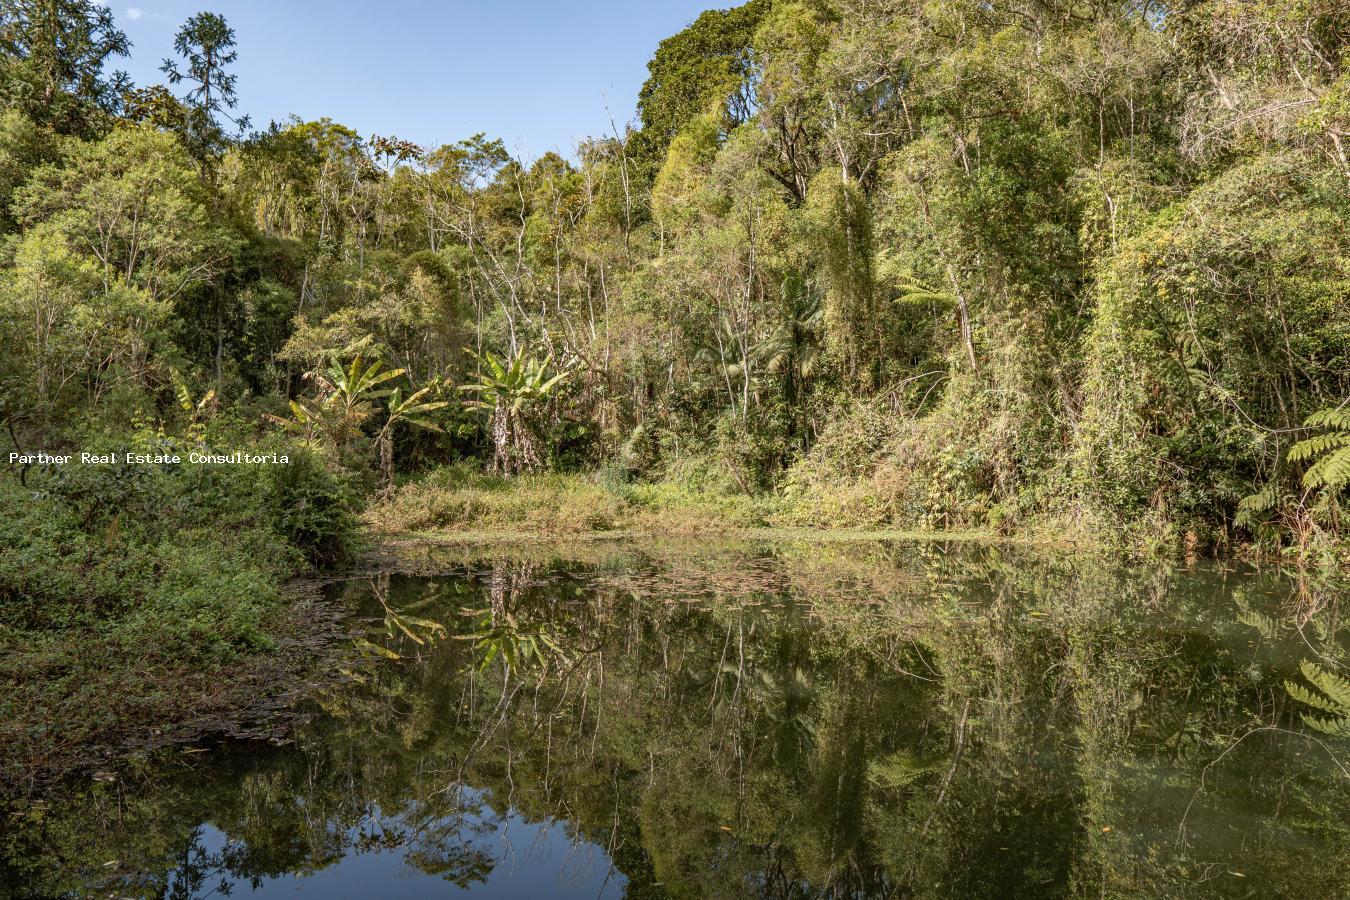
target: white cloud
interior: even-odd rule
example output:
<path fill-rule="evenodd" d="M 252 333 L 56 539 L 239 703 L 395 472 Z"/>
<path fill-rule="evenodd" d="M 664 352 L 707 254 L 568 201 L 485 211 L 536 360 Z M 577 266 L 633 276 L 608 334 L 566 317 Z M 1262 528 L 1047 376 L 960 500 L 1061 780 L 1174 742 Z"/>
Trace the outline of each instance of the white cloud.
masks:
<path fill-rule="evenodd" d="M 137 7 L 129 7 L 126 11 L 126 15 L 130 20 L 135 21 L 140 19 L 145 15 L 144 10 Z"/>

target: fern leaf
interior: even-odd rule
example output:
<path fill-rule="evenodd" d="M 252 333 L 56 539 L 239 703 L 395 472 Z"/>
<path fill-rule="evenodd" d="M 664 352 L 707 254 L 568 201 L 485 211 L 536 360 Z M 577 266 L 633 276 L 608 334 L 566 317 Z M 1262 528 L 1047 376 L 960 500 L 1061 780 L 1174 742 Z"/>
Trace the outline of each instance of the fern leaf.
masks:
<path fill-rule="evenodd" d="M 1239 622 L 1256 629 L 1265 640 L 1274 640 L 1278 631 L 1278 626 L 1273 618 L 1249 609 L 1238 617 Z"/>
<path fill-rule="evenodd" d="M 1340 431 L 1334 431 L 1308 438 L 1293 445 L 1288 452 L 1287 458 L 1292 461 L 1300 461 L 1326 452 L 1337 448 L 1350 447 L 1350 432 Z"/>
<path fill-rule="evenodd" d="M 1311 427 L 1323 427 L 1350 430 L 1350 406 L 1344 406 L 1340 408 L 1330 408 L 1317 411 L 1308 416 L 1305 420 L 1304 424 Z"/>
<path fill-rule="evenodd" d="M 1297 683 L 1290 681 L 1285 681 L 1285 688 L 1289 695 L 1298 701 L 1321 711 L 1337 715 L 1344 711 L 1331 701 Z"/>
<path fill-rule="evenodd" d="M 1309 727 L 1326 734 L 1337 737 L 1350 738 L 1350 718 L 1330 719 L 1311 716 L 1304 714 L 1301 718 Z"/>
<path fill-rule="evenodd" d="M 1307 488 L 1327 488 L 1333 491 L 1343 488 L 1350 479 L 1350 448 L 1345 448 L 1322 458 L 1312 465 L 1304 475 L 1303 482 Z"/>
<path fill-rule="evenodd" d="M 1350 716 L 1350 680 L 1338 674 L 1325 669 L 1310 661 L 1305 660 L 1300 664 L 1300 669 L 1306 678 L 1340 707 L 1341 714 Z"/>

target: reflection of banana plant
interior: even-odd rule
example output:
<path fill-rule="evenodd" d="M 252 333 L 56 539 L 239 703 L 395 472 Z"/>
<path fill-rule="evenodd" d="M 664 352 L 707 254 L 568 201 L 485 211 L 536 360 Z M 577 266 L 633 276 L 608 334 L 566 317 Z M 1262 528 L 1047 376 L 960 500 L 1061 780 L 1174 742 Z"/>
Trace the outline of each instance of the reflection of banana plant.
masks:
<path fill-rule="evenodd" d="M 780 750 L 788 751 L 787 756 L 812 747 L 816 738 L 816 726 L 810 712 L 814 692 L 802 668 L 794 668 L 788 672 L 772 672 L 761 670 L 749 682 L 750 694 L 757 699 L 768 716 L 778 726 Z"/>
<path fill-rule="evenodd" d="M 394 640 L 400 632 L 419 646 L 426 645 L 429 641 L 446 637 L 447 633 L 444 625 L 435 621 L 413 616 L 408 613 L 422 608 L 435 601 L 435 594 L 396 610 L 389 605 L 385 590 L 378 584 L 372 583 L 373 592 L 384 610 L 383 622 L 372 630 L 371 636 Z M 366 654 L 390 659 L 401 659 L 401 655 L 384 644 L 364 637 L 355 639 L 354 645 Z"/>
<path fill-rule="evenodd" d="M 1350 738 L 1350 680 L 1325 669 L 1310 661 L 1304 660 L 1300 666 L 1301 673 L 1316 690 L 1311 690 L 1303 685 L 1292 681 L 1285 681 L 1286 691 L 1296 700 L 1327 715 L 1319 716 L 1302 713 L 1301 718 L 1311 728 L 1333 736 Z"/>
<path fill-rule="evenodd" d="M 476 383 L 461 385 L 460 390 L 479 395 L 466 403 L 471 407 L 487 411 L 490 415 L 494 450 L 493 470 L 509 476 L 539 469 L 543 463 L 540 447 L 539 426 L 534 411 L 537 406 L 551 399 L 569 374 L 565 371 L 548 374 L 554 360 L 552 353 L 541 361 L 522 352 L 508 362 L 488 352 L 476 356 L 483 368 Z"/>
<path fill-rule="evenodd" d="M 556 655 L 560 662 L 567 663 L 567 657 L 550 631 L 542 628 L 531 631 L 525 631 L 510 612 L 502 612 L 495 617 L 491 608 L 465 612 L 476 617 L 475 631 L 458 638 L 472 641 L 478 670 L 485 671 L 492 662 L 500 656 L 510 671 L 518 671 L 548 664 L 550 655 Z"/>
<path fill-rule="evenodd" d="M 723 663 L 719 670 L 722 677 L 733 680 L 756 710 L 776 726 L 779 755 L 789 758 L 815 744 L 816 726 L 811 714 L 811 706 L 815 693 L 805 672 L 798 666 L 784 671 L 761 668 L 748 671 L 733 663 Z"/>

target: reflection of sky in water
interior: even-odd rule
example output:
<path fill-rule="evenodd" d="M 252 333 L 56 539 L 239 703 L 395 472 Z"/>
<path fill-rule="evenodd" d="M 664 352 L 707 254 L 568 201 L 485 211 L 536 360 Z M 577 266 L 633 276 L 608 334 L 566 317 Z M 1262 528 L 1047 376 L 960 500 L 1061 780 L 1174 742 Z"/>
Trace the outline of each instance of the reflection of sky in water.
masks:
<path fill-rule="evenodd" d="M 255 890 L 246 879 L 229 879 L 228 894 L 220 890 L 221 877 L 208 878 L 198 897 L 273 897 L 360 898 L 364 900 L 419 900 L 433 896 L 468 895 L 477 898 L 617 898 L 623 895 L 626 879 L 612 865 L 603 847 L 570 837 L 565 822 L 528 822 L 512 810 L 505 817 L 465 815 L 454 846 L 468 855 L 479 854 L 490 868 L 483 877 L 462 888 L 446 877 L 422 872 L 405 859 L 417 846 L 417 840 L 392 848 L 360 847 L 362 833 L 371 834 L 371 825 L 352 830 L 345 854 L 338 862 L 307 875 L 287 874 L 264 880 Z M 198 846 L 211 857 L 218 858 L 227 848 L 226 836 L 212 825 L 202 825 Z M 464 799 L 472 804 L 482 800 L 472 792 L 464 791 Z M 402 828 L 409 823 L 393 822 Z M 180 880 L 171 876 L 170 885 Z"/>

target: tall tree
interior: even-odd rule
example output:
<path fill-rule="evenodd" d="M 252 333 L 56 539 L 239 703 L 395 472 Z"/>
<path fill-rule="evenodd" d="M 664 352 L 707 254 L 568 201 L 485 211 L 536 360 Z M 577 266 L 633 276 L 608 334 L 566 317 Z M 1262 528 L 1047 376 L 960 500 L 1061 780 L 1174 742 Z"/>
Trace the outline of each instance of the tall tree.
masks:
<path fill-rule="evenodd" d="M 131 45 L 125 34 L 115 26 L 111 10 L 90 0 L 0 0 L 0 105 L 18 109 L 34 120 L 60 132 L 88 136 L 99 131 L 109 114 L 117 111 L 122 91 L 130 85 L 124 72 L 103 73 L 109 59 L 128 55 Z"/>
<path fill-rule="evenodd" d="M 221 151 L 225 142 L 225 131 L 217 117 L 228 119 L 241 134 L 249 127 L 249 116 L 232 117 L 226 110 L 236 108 L 238 101 L 236 91 L 237 76 L 226 69 L 237 60 L 234 31 L 222 15 L 209 12 L 202 12 L 190 17 L 179 30 L 175 38 L 175 49 L 186 65 L 182 68 L 172 59 L 165 59 L 161 68 L 173 86 L 185 83 L 192 86 L 182 98 L 190 109 L 189 124 L 189 146 L 198 156 L 214 155 Z"/>
<path fill-rule="evenodd" d="M 747 120 L 754 114 L 755 95 L 750 42 L 760 21 L 770 6 L 770 0 L 752 0 L 744 5 L 727 10 L 708 10 L 683 31 L 662 41 L 648 67 L 650 75 L 640 91 L 638 105 L 643 128 L 634 136 L 632 155 L 653 174 L 661 164 L 670 143 L 688 120 L 710 112 L 713 105 L 722 105 L 729 127 Z"/>

